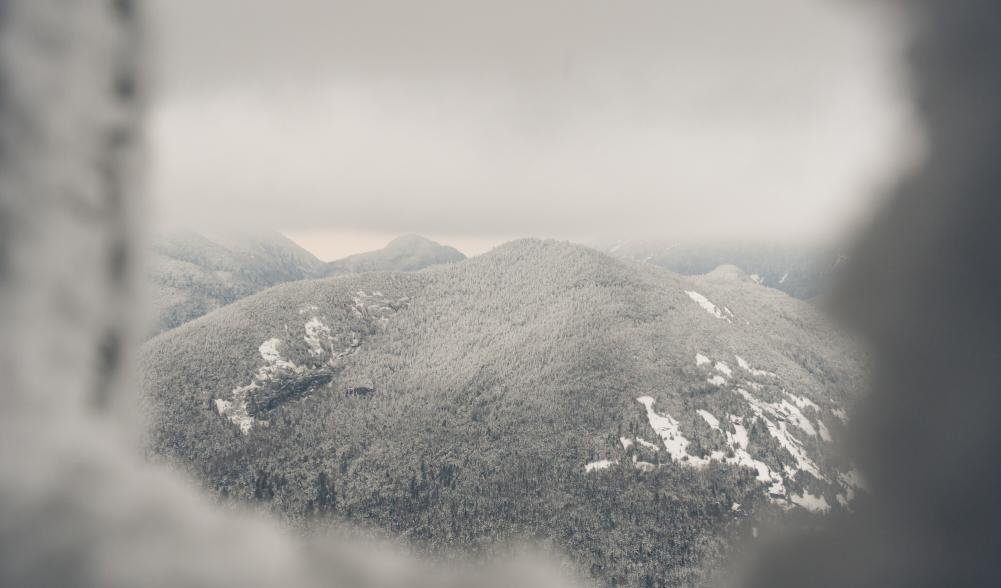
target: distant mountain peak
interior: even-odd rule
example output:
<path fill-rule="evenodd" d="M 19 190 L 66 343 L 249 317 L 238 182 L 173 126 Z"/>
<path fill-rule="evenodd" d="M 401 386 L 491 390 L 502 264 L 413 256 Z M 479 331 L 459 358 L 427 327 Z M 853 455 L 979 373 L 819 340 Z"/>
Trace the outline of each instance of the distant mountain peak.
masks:
<path fill-rule="evenodd" d="M 399 236 L 391 240 L 384 248 L 385 249 L 413 248 L 414 247 L 429 246 L 442 247 L 441 244 L 421 235 L 414 233 L 407 233 Z"/>
<path fill-rule="evenodd" d="M 321 260 L 276 231 L 182 228 L 157 233 L 150 244 L 150 261 L 147 279 L 155 321 L 152 331 L 156 332 L 173 328 L 241 298 L 276 284 L 321 276 L 325 267 Z"/>
<path fill-rule="evenodd" d="M 590 254 L 601 254 L 595 250 L 572 242 L 553 239 L 546 239 L 530 237 L 511 240 L 500 245 L 483 255 L 487 256 L 496 255 L 500 256 L 509 255 L 516 255 L 530 252 L 534 254 L 539 253 L 546 255 L 558 255 L 573 252 L 586 252 Z"/>
<path fill-rule="evenodd" d="M 683 275 L 692 276 L 710 276 L 724 280 L 749 280 L 758 284 L 783 291 L 794 297 L 806 300 L 814 299 L 827 291 L 843 256 L 836 245 L 712 244 L 671 244 L 664 242 L 619 242 L 594 243 L 596 248 L 616 257 L 652 265 Z M 730 269 L 722 269 L 720 265 L 732 265 L 740 268 L 748 275 L 742 276 Z"/>
<path fill-rule="evenodd" d="M 551 239 L 521 238 L 500 245 L 473 260 L 479 263 L 491 263 L 501 266 L 501 271 L 510 271 L 516 266 L 524 266 L 535 272 L 549 273 L 550 277 L 557 275 L 571 275 L 573 267 L 581 271 L 587 267 L 598 272 L 600 267 L 608 269 L 621 265 L 619 261 L 604 253 L 576 243 Z"/>
<path fill-rule="evenodd" d="M 380 250 L 357 254 L 330 262 L 327 266 L 327 275 L 384 271 L 415 271 L 434 265 L 459 262 L 466 259 L 465 255 L 453 247 L 442 245 L 418 234 L 404 234 L 394 239 Z"/>
<path fill-rule="evenodd" d="M 731 264 L 721 264 L 705 276 L 711 279 L 734 280 L 744 282 L 753 281 L 747 272 L 735 265 Z"/>

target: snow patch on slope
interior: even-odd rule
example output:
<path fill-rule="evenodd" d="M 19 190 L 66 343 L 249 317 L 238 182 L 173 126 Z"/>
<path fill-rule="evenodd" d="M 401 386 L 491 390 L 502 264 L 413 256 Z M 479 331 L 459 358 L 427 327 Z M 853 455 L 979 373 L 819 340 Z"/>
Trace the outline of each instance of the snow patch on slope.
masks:
<path fill-rule="evenodd" d="M 280 345 L 280 340 L 276 338 L 271 338 L 262 343 L 259 347 L 259 352 L 261 356 L 267 363 L 272 364 L 281 360 L 281 355 L 278 349 L 278 345 Z"/>
<path fill-rule="evenodd" d="M 714 429 L 719 429 L 719 420 L 713 415 L 707 411 L 700 409 L 697 412 L 710 427 Z"/>
<path fill-rule="evenodd" d="M 303 338 L 309 348 L 309 352 L 311 356 L 316 357 L 322 356 L 324 353 L 323 342 L 329 342 L 332 337 L 330 329 L 317 317 L 313 317 L 304 324 L 305 334 Z"/>
<path fill-rule="evenodd" d="M 358 290 L 352 298 L 353 303 L 352 312 L 357 316 L 374 320 L 377 324 L 382 325 L 386 323 L 392 315 L 402 308 L 406 307 L 410 301 L 409 297 L 404 296 L 397 299 L 391 299 L 378 290 L 368 294 L 363 290 Z"/>
<path fill-rule="evenodd" d="M 270 381 L 283 372 L 296 373 L 301 373 L 303 368 L 290 361 L 283 359 L 279 349 L 282 340 L 276 338 L 272 338 L 263 342 L 259 347 L 258 351 L 265 364 L 259 368 L 254 375 L 251 383 L 234 389 L 231 393 L 229 399 L 215 399 L 215 407 L 217 412 L 238 426 L 242 433 L 248 433 L 255 424 L 263 424 L 248 413 L 248 397 L 251 392 L 260 388 L 262 383 Z"/>
<path fill-rule="evenodd" d="M 777 378 L 778 376 L 772 372 L 753 368 L 745 359 L 739 356 L 734 356 L 737 362 L 739 367 L 755 376 L 762 377 L 770 377 Z"/>
<path fill-rule="evenodd" d="M 788 428 L 787 424 L 788 420 L 795 420 L 797 425 L 802 429 L 804 422 L 811 432 L 813 427 L 802 415 L 795 406 L 786 401 L 779 403 L 768 403 L 758 399 L 745 390 L 737 388 L 736 392 L 747 401 L 755 415 L 764 422 L 770 434 L 784 448 L 790 453 L 796 462 L 796 468 L 786 467 L 786 473 L 790 478 L 795 476 L 797 471 L 804 471 L 812 475 L 819 480 L 825 480 L 816 464 L 808 455 L 803 445 Z M 800 418 L 793 416 L 793 410 Z"/>
<path fill-rule="evenodd" d="M 319 381 L 336 369 L 340 360 L 356 352 L 361 344 L 361 334 L 352 329 L 336 335 L 317 313 L 319 309 L 314 304 L 298 309 L 298 315 L 310 317 L 304 324 L 302 339 L 306 345 L 310 360 L 306 366 L 300 366 L 284 358 L 281 351 L 283 344 L 279 338 L 270 338 L 261 344 L 258 351 L 264 363 L 253 375 L 250 383 L 233 389 L 227 397 L 214 399 L 214 406 L 218 414 L 225 417 L 238 426 L 243 433 L 247 433 L 257 424 L 267 423 L 251 415 L 248 405 L 251 394 L 272 382 L 292 376 L 316 376 Z M 397 312 L 409 304 L 409 297 L 392 299 L 380 292 L 368 293 L 359 290 L 352 298 L 350 313 L 378 327 L 383 325 Z"/>
<path fill-rule="evenodd" d="M 632 459 L 634 468 L 641 471 L 648 473 L 657 470 L 657 465 L 649 462 L 639 460 L 635 454 Z"/>
<path fill-rule="evenodd" d="M 655 432 L 660 436 L 665 447 L 671 458 L 677 461 L 692 459 L 687 450 L 690 442 L 681 432 L 678 422 L 668 414 L 659 415 L 652 409 L 655 401 L 651 396 L 642 396 L 636 400 L 646 407 L 648 422 Z"/>
<path fill-rule="evenodd" d="M 744 401 L 751 414 L 745 418 L 730 413 L 719 417 L 706 409 L 696 409 L 697 416 L 725 439 L 725 447 L 696 455 L 692 453 L 693 441 L 686 436 L 678 419 L 668 413 L 654 410 L 656 400 L 651 396 L 641 396 L 636 399 L 645 409 L 648 423 L 660 439 L 672 462 L 685 467 L 702 468 L 713 462 L 749 468 L 756 472 L 756 479 L 765 486 L 765 494 L 772 502 L 788 508 L 799 507 L 815 512 L 829 512 L 830 506 L 825 495 L 815 496 L 806 491 L 793 495 L 789 488 L 800 488 L 801 475 L 807 474 L 819 482 L 828 482 L 809 452 L 817 443 L 805 444 L 803 440 L 812 437 L 831 442 L 831 433 L 817 414 L 806 415 L 812 410 L 820 414 L 820 407 L 809 398 L 774 388 L 771 384 L 764 384 L 759 378 L 780 379 L 775 373 L 755 368 L 741 356 L 735 356 L 737 367 L 750 375 L 742 382 L 736 379 L 736 368 L 702 353 L 695 353 L 696 367 L 712 370 L 707 380 L 711 384 L 732 392 Z M 751 455 L 749 428 L 753 425 L 764 428 L 783 450 L 778 456 L 779 464 L 774 467 Z M 846 474 L 840 474 L 835 486 L 837 503 L 848 505 L 854 495 L 854 480 Z M 637 437 L 623 438 L 619 440 L 625 450 L 640 446 L 646 449 L 656 450 L 661 448 Z M 635 469 L 651 471 L 661 466 L 642 461 L 634 453 L 633 462 Z M 757 396 L 748 389 L 772 396 L 770 401 Z"/>
<path fill-rule="evenodd" d="M 585 465 L 585 472 L 589 473 L 602 470 L 607 469 L 616 463 L 612 461 L 605 459 L 607 460 L 601 460 L 590 462 Z"/>
<path fill-rule="evenodd" d="M 815 496 L 809 493 L 804 492 L 803 496 L 794 494 L 790 496 L 790 501 L 795 504 L 803 508 L 812 512 L 827 512 L 830 510 L 830 506 L 824 497 L 820 496 Z"/>
<path fill-rule="evenodd" d="M 726 451 L 712 451 L 708 458 L 691 455 L 687 449 L 690 443 L 681 432 L 675 419 L 668 414 L 658 414 L 653 409 L 655 400 L 647 395 L 636 399 L 646 407 L 649 424 L 661 438 L 673 461 L 692 467 L 701 468 L 713 462 L 735 465 L 754 469 L 757 473 L 757 479 L 768 485 L 767 493 L 773 500 L 781 502 L 787 494 L 782 476 L 774 471 L 764 462 L 754 459 L 747 451 L 749 438 L 741 417 L 729 416 L 729 420 L 734 429 L 734 434 L 719 428 L 720 420 L 707 411 L 702 410 L 698 412 L 710 427 L 723 433 L 733 455 L 728 457 Z"/>
<path fill-rule="evenodd" d="M 858 490 L 864 490 L 866 487 L 862 478 L 857 470 L 853 469 L 846 472 L 842 472 L 838 474 L 838 479 L 845 493 L 844 500 L 840 494 L 838 497 L 838 501 L 846 506 L 854 497 Z"/>
<path fill-rule="evenodd" d="M 644 439 L 636 436 L 636 441 L 639 445 L 648 449 L 655 452 L 660 450 L 660 446 L 659 446 Z"/>
<path fill-rule="evenodd" d="M 810 400 L 804 397 L 785 392 L 785 393 L 796 405 L 800 409 L 805 409 L 809 407 L 819 412 L 820 407 Z"/>
<path fill-rule="evenodd" d="M 710 384 L 721 387 L 727 384 L 726 378 L 720 375 L 715 375 L 707 379 L 707 382 Z"/>
<path fill-rule="evenodd" d="M 721 309 L 718 307 L 705 296 L 695 291 L 685 291 L 688 296 L 691 299 L 715 318 L 732 322 L 733 314 L 728 308 Z"/>

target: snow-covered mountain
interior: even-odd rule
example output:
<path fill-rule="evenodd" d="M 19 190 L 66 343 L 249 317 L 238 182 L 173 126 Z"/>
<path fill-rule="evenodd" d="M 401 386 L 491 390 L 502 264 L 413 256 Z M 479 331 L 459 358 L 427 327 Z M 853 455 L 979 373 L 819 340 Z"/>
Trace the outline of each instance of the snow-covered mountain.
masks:
<path fill-rule="evenodd" d="M 158 234 L 153 240 L 149 259 L 148 284 L 155 322 L 153 333 L 170 329 L 244 297 L 280 283 L 326 276 L 375 271 L 414 271 L 433 265 L 460 261 L 466 258 L 459 251 L 416 235 L 405 235 L 395 239 L 381 250 L 359 254 L 326 264 L 278 232 L 234 232 L 178 230 Z"/>
<path fill-rule="evenodd" d="M 323 276 L 324 264 L 314 256 L 277 232 L 214 232 L 178 230 L 157 234 L 151 243 L 147 276 L 157 332 L 170 329 L 248 295 L 279 283 Z"/>
<path fill-rule="evenodd" d="M 409 234 L 396 238 L 380 250 L 353 255 L 327 264 L 326 275 L 336 275 L 346 273 L 356 273 L 376 271 L 415 271 L 434 265 L 459 262 L 465 259 L 464 255 L 453 247 L 442 245 L 419 235 Z"/>
<path fill-rule="evenodd" d="M 231 499 L 261 502 L 297 524 L 330 517 L 379 526 L 429 549 L 475 550 L 518 537 L 549 538 L 602 583 L 642 585 L 646 576 L 688 585 L 708 571 L 736 536 L 750 536 L 758 518 L 787 512 L 822 513 L 848 508 L 861 482 L 834 449 L 843 432 L 845 413 L 861 384 L 861 360 L 813 306 L 757 284 L 738 268 L 724 267 L 700 277 L 682 277 L 651 265 L 622 261 L 588 248 L 562 243 L 527 240 L 510 243 L 479 257 L 414 273 L 372 273 L 282 284 L 151 339 L 141 352 L 153 451 L 199 475 L 208 487 Z"/>
<path fill-rule="evenodd" d="M 808 300 L 813 299 L 827 292 L 841 265 L 845 260 L 844 255 L 834 248 L 828 247 L 767 246 L 761 245 L 690 245 L 670 244 L 652 241 L 610 241 L 592 244 L 595 248 L 620 258 L 652 264 L 683 275 L 703 275 L 722 265 L 735 265 L 744 270 L 752 280 L 762 285 L 783 291 L 797 298 Z"/>

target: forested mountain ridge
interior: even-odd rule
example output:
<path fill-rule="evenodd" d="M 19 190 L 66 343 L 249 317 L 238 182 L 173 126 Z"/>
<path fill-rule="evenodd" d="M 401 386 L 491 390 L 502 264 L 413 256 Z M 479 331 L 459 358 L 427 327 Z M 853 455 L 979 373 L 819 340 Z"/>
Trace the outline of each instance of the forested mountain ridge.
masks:
<path fill-rule="evenodd" d="M 176 230 L 158 233 L 149 246 L 147 280 L 155 323 L 153 332 L 160 332 L 177 326 L 222 306 L 276 284 L 324 276 L 324 263 L 278 232 L 198 232 L 191 230 Z"/>
<path fill-rule="evenodd" d="M 844 408 L 859 387 L 860 364 L 834 330 L 811 306 L 755 284 L 731 267 L 697 278 L 682 278 L 658 268 L 617 260 L 593 250 L 560 242 L 517 241 L 467 261 L 414 273 L 374 273 L 284 284 L 245 299 L 150 340 L 141 351 L 144 394 L 151 413 L 153 452 L 186 466 L 221 496 L 264 503 L 295 522 L 330 517 L 379 526 L 432 549 L 485 550 L 491 542 L 522 537 L 549 537 L 603 584 L 699 583 L 736 535 L 749 533 L 754 515 L 772 509 L 836 510 L 849 501 L 857 483 L 850 467 L 831 456 L 829 440 L 839 437 Z"/>
<path fill-rule="evenodd" d="M 393 240 L 382 249 L 350 256 L 330 262 L 326 266 L 325 275 L 332 275 L 377 271 L 415 271 L 434 265 L 459 262 L 465 259 L 464 255 L 453 247 L 442 245 L 419 235 L 407 234 Z"/>
<path fill-rule="evenodd" d="M 280 233 L 264 231 L 210 231 L 174 230 L 156 235 L 149 248 L 147 279 L 154 321 L 153 333 L 168 330 L 249 295 L 281 283 L 328 276 L 375 271 L 414 271 L 436 264 L 451 263 L 465 259 L 463 254 L 451 247 L 445 246 L 416 235 L 404 235 L 393 240 L 383 249 L 351 256 L 333 262 L 325 263 Z"/>
<path fill-rule="evenodd" d="M 781 290 L 797 298 L 811 300 L 826 293 L 845 260 L 845 256 L 834 247 L 807 247 L 751 245 L 692 245 L 637 241 L 619 241 L 593 244 L 596 248 L 618 258 L 647 263 L 684 275 L 703 275 L 722 265 L 735 265 L 746 271 L 753 281 L 765 286 Z"/>

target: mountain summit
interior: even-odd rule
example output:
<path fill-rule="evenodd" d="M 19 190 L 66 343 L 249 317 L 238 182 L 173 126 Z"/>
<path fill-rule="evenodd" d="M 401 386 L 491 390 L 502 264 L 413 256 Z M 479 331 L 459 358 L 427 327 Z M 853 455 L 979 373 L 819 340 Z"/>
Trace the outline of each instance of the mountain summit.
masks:
<path fill-rule="evenodd" d="M 328 263 L 326 271 L 327 275 L 381 271 L 415 271 L 434 265 L 459 262 L 465 259 L 464 255 L 453 247 L 443 245 L 416 234 L 408 234 L 395 238 L 384 249 L 354 255 Z"/>
<path fill-rule="evenodd" d="M 169 330 L 214 310 L 269 287 L 282 283 L 324 276 L 377 271 L 415 271 L 433 265 L 462 261 L 466 257 L 454 248 L 442 245 L 418 235 L 404 235 L 393 240 L 382 250 L 359 254 L 326 264 L 280 233 L 272 231 L 238 231 L 174 230 L 156 235 L 150 247 L 147 280 L 155 323 L 151 333 Z"/>
<path fill-rule="evenodd" d="M 331 518 L 381 527 L 428 549 L 478 550 L 509 539 L 549 537 L 602 584 L 643 585 L 647 577 L 689 586 L 722 555 L 735 537 L 751 536 L 756 519 L 771 512 L 826 512 L 848 508 L 859 483 L 850 465 L 838 460 L 831 448 L 842 434 L 846 408 L 860 386 L 861 365 L 837 333 L 811 305 L 725 272 L 703 277 L 681 277 L 651 265 L 622 261 L 591 249 L 552 241 L 520 240 L 465 261 L 412 273 L 368 273 L 284 284 L 254 295 L 150 340 L 142 349 L 145 403 L 153 412 L 152 451 L 191 470 L 223 497 L 264 504 L 296 524 Z"/>
<path fill-rule="evenodd" d="M 150 290 L 155 321 L 154 332 L 170 329 L 246 296 L 279 283 L 323 276 L 324 264 L 310 253 L 279 233 L 262 231 L 253 232 L 241 231 L 216 232 L 185 230 L 176 230 L 157 234 L 151 245 L 147 275 L 147 285 Z"/>

